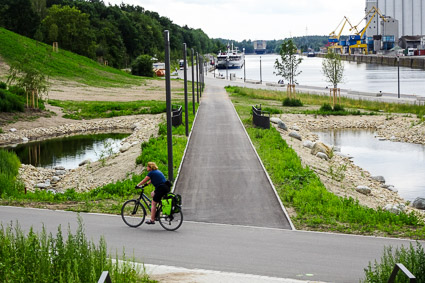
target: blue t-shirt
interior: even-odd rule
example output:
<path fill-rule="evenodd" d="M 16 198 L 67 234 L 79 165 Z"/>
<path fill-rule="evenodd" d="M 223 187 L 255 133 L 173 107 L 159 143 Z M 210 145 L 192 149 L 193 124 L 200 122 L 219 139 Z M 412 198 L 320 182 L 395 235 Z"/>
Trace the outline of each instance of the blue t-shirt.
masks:
<path fill-rule="evenodd" d="M 166 182 L 166 179 L 162 172 L 159 170 L 153 170 L 149 172 L 147 176 L 150 178 L 151 182 L 154 186 L 156 188 L 160 185 Z"/>

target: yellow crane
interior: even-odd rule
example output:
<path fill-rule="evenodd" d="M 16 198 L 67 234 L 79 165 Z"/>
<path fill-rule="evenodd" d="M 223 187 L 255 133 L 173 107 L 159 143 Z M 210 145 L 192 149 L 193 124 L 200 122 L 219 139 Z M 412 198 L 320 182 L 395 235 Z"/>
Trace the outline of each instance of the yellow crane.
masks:
<path fill-rule="evenodd" d="M 350 30 L 354 29 L 357 30 L 357 28 L 353 26 L 349 20 L 345 15 L 334 31 L 332 31 L 329 35 L 328 41 L 330 44 L 329 48 L 332 50 L 339 49 L 341 54 L 342 54 L 343 49 L 343 45 L 340 45 L 340 41 L 339 40 L 341 35 L 344 28 L 347 23 L 350 25 Z M 337 35 L 336 32 L 341 25 L 342 23 L 342 26 L 338 33 Z"/>
<path fill-rule="evenodd" d="M 364 35 L 366 31 L 372 20 L 375 16 L 377 13 L 382 19 L 382 20 L 386 22 L 385 18 L 375 6 L 373 6 L 362 20 L 355 26 L 350 29 L 350 31 L 355 28 L 356 32 L 355 35 L 350 35 L 349 38 L 349 54 L 351 55 L 352 51 L 350 50 L 358 48 L 359 49 L 363 49 L 363 54 L 368 54 L 367 45 L 368 44 L 364 42 Z M 367 19 L 367 16 L 372 13 L 373 13 L 365 27 L 359 32 L 357 28 L 363 20 L 363 19 Z"/>

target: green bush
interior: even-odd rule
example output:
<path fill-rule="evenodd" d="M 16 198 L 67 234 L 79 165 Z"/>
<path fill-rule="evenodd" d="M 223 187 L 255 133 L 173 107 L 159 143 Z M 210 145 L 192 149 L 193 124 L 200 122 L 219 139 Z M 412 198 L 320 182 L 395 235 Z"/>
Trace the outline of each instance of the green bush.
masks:
<path fill-rule="evenodd" d="M 149 77 L 153 77 L 155 75 L 154 74 L 152 66 L 152 57 L 148 55 L 140 55 L 134 62 L 132 65 L 131 73 L 134 75 Z"/>
<path fill-rule="evenodd" d="M 0 81 L 0 89 L 7 89 L 7 87 L 6 83 Z"/>
<path fill-rule="evenodd" d="M 22 188 L 22 184 L 16 180 L 17 174 L 18 176 L 20 166 L 20 162 L 16 154 L 9 152 L 5 150 L 0 150 L 0 197 L 7 196 L 11 196 L 16 195 L 17 192 Z"/>
<path fill-rule="evenodd" d="M 123 263 L 113 260 L 107 253 L 106 241 L 102 237 L 97 245 L 92 241 L 88 241 L 85 235 L 81 219 L 78 218 L 79 226 L 75 234 L 71 233 L 69 228 L 67 237 L 63 237 L 60 225 L 55 236 L 47 233 L 44 226 L 41 233 L 35 233 L 32 227 L 26 236 L 17 223 L 13 228 L 11 223 L 5 228 L 2 223 L 0 230 L 0 282 L 97 282 L 103 271 L 109 271 L 112 282 L 152 282 L 146 274 L 141 274 L 137 265 L 128 261 L 124 253 L 122 257 Z"/>
<path fill-rule="evenodd" d="M 333 111 L 337 111 L 335 112 L 341 111 L 345 111 L 345 110 L 342 105 L 336 104 L 335 104 L 333 108 Z"/>
<path fill-rule="evenodd" d="M 24 103 L 22 99 L 16 95 L 9 92 L 9 91 L 0 88 L 0 112 L 9 112 L 18 111 L 23 112 L 24 110 Z"/>
<path fill-rule="evenodd" d="M 330 104 L 326 103 L 324 103 L 319 110 L 320 111 L 328 112 L 333 111 L 332 106 Z"/>
<path fill-rule="evenodd" d="M 402 263 L 416 278 L 416 282 L 420 283 L 425 283 L 425 253 L 421 244 L 418 241 L 415 248 L 411 242 L 410 247 L 406 249 L 403 245 L 401 248 L 396 248 L 394 252 L 392 247 L 384 247 L 384 253 L 379 264 L 375 259 L 373 266 L 370 262 L 366 270 L 365 268 L 365 280 L 362 282 L 387 282 L 396 263 Z M 395 282 L 409 282 L 409 278 L 400 271 L 399 271 L 397 276 Z"/>
<path fill-rule="evenodd" d="M 26 93 L 24 89 L 20 87 L 13 85 L 11 86 L 9 86 L 8 91 L 18 96 L 22 97 L 26 97 Z"/>
<path fill-rule="evenodd" d="M 288 97 L 284 99 L 282 105 L 285 106 L 294 107 L 298 107 L 303 106 L 303 104 L 300 99 L 290 98 L 288 98 Z"/>

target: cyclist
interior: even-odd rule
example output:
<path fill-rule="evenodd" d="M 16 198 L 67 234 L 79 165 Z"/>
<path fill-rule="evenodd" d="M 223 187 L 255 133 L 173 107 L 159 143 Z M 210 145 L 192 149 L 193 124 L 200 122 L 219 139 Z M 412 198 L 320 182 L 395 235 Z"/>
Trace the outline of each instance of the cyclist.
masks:
<path fill-rule="evenodd" d="M 144 184 L 148 184 L 152 183 L 155 189 L 151 194 L 152 199 L 151 214 L 151 219 L 144 222 L 147 224 L 155 224 L 156 207 L 157 203 L 161 201 L 161 198 L 165 195 L 170 191 L 170 187 L 166 185 L 166 179 L 163 173 L 158 169 L 157 165 L 153 162 L 147 162 L 147 171 L 149 172 L 147 175 L 137 186 L 141 186 Z"/>

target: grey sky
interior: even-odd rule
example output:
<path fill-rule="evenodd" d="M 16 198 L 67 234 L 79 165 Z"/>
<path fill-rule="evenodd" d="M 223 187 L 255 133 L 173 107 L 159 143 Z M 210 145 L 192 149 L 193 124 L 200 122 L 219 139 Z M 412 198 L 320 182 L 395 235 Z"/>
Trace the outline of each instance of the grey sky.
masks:
<path fill-rule="evenodd" d="M 365 0 L 342 1 L 338 0 L 233 0 L 226 1 L 222 0 L 209 1 L 195 0 L 104 0 L 105 3 L 116 4 L 123 2 L 127 4 L 137 5 L 169 18 L 175 23 L 181 26 L 186 25 L 192 28 L 201 28 L 210 38 L 219 38 L 232 39 L 240 41 L 246 39 L 256 40 L 261 39 L 269 40 L 274 39 L 281 39 L 292 36 L 315 35 L 327 35 L 335 29 L 345 15 L 354 25 L 360 22 L 365 12 Z M 349 34 L 348 26 L 346 27 L 343 34 Z M 358 26 L 364 27 L 364 22 Z"/>

